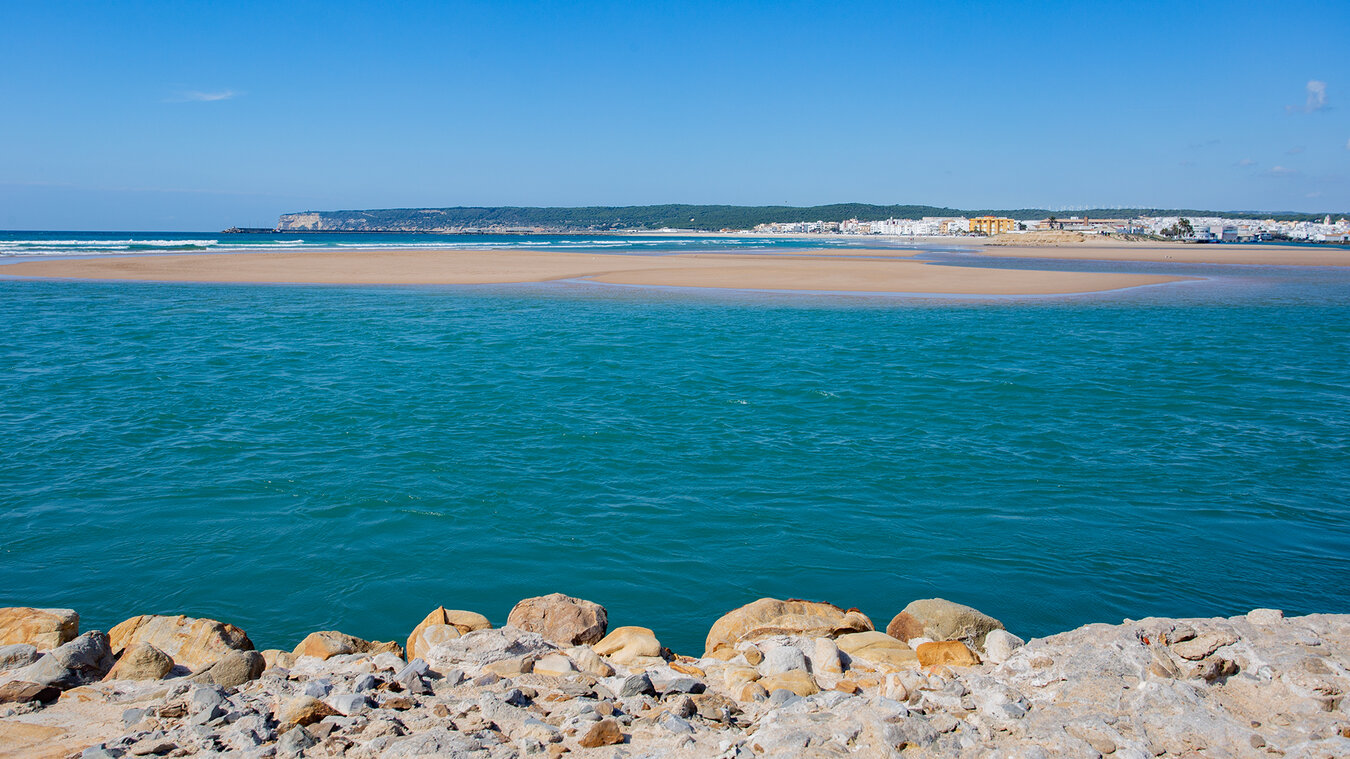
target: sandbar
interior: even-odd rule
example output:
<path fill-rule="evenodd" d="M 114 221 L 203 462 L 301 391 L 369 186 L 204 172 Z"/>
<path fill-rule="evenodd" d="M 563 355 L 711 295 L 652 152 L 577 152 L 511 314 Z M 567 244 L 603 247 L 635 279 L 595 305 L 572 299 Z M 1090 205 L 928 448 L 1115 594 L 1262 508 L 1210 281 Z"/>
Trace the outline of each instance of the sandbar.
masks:
<path fill-rule="evenodd" d="M 1044 295 L 1098 292 L 1179 281 L 1182 277 L 1135 274 L 1068 272 L 942 266 L 908 259 L 921 251 L 889 250 L 847 251 L 864 258 L 842 258 L 838 250 L 788 255 L 720 253 L 677 254 L 660 256 L 517 250 L 476 251 L 472 250 L 313 250 L 277 252 L 130 256 L 29 261 L 0 266 L 0 275 L 42 278 L 233 283 L 403 285 L 501 284 L 573 280 L 625 285 L 764 290 L 900 293 L 963 295 Z"/>
<path fill-rule="evenodd" d="M 1350 249 L 1330 246 L 1325 247 L 1239 244 L 1199 244 L 1154 242 L 1127 242 L 1089 238 L 1085 241 L 1059 244 L 1020 244 L 1014 241 L 992 240 L 982 246 L 980 256 L 1003 257 L 1208 264 L 1311 266 L 1350 266 Z"/>

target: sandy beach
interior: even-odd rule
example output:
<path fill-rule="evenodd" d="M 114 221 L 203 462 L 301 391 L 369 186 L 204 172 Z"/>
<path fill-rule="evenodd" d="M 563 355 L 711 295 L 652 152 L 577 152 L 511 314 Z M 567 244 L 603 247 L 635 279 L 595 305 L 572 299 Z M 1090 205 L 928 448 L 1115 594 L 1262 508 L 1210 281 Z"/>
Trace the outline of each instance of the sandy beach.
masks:
<path fill-rule="evenodd" d="M 343 251 L 135 256 L 21 262 L 0 267 L 0 275 L 49 278 L 188 282 L 411 285 L 497 284 L 573 280 L 625 285 L 780 290 L 985 295 L 1041 295 L 1095 292 L 1177 281 L 1184 278 L 1148 275 L 988 269 L 934 265 L 907 259 L 920 251 L 855 250 L 848 253 L 866 258 L 841 258 L 838 250 L 791 255 L 697 254 L 658 256 L 616 255 L 550 251 Z"/>

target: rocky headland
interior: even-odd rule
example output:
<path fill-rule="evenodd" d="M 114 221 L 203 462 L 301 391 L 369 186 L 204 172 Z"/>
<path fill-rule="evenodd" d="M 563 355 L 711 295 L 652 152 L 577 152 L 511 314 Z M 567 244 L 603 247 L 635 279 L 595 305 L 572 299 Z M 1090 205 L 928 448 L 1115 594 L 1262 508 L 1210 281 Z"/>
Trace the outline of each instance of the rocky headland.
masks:
<path fill-rule="evenodd" d="M 698 657 L 670 651 L 647 627 L 610 627 L 603 606 L 556 594 L 520 601 L 500 628 L 478 613 L 437 607 L 401 642 L 369 641 L 336 631 L 312 632 L 292 650 L 256 650 L 244 630 L 224 622 L 180 616 L 137 616 L 105 631 L 80 632 L 75 610 L 0 608 L 0 758 L 187 756 L 234 754 L 250 757 L 781 757 L 1350 757 L 1350 716 L 1343 698 L 1350 681 L 1350 614 L 1289 617 L 1268 608 L 1231 618 L 1127 620 L 1120 625 L 1095 624 L 1026 643 L 977 610 L 937 598 L 912 602 L 880 631 L 862 612 L 813 601 L 762 599 L 732 611 L 715 622 Z"/>

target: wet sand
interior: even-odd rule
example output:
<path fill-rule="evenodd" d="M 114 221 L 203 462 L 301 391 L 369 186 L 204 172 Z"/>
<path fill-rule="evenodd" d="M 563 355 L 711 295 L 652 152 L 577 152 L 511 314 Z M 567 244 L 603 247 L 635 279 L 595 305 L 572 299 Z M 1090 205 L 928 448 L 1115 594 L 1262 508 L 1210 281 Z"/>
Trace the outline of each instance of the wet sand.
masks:
<path fill-rule="evenodd" d="M 626 285 L 765 290 L 905 293 L 968 295 L 1040 295 L 1096 292 L 1178 281 L 1183 277 L 1130 274 L 1065 272 L 941 266 L 908 259 L 920 250 L 848 250 L 846 254 L 868 258 L 842 258 L 839 249 L 791 255 L 706 253 L 648 256 L 546 251 L 362 251 L 356 250 L 109 257 L 25 262 L 0 266 L 0 275 L 44 278 L 239 283 L 415 285 L 498 284 L 574 280 Z"/>

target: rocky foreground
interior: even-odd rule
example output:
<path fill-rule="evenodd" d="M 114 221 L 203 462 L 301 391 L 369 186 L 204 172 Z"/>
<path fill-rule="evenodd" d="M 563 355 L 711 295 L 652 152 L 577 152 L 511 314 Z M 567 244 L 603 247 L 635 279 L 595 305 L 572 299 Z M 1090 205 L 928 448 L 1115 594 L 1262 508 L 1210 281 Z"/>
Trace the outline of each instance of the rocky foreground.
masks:
<path fill-rule="evenodd" d="M 405 644 L 372 642 L 334 631 L 315 632 L 290 651 L 257 651 L 242 629 L 215 620 L 164 616 L 137 616 L 107 631 L 78 632 L 78 614 L 67 609 L 0 608 L 0 757 L 105 757 L 237 754 L 250 757 L 729 757 L 1154 757 L 1350 757 L 1350 716 L 1342 696 L 1350 685 L 1350 614 L 1289 618 L 1267 609 L 1228 619 L 1152 619 L 1089 626 L 1025 643 L 976 610 L 936 598 L 912 603 L 881 632 L 862 613 L 821 603 L 764 599 L 732 611 L 712 626 L 701 657 L 675 655 L 645 627 L 608 628 L 607 612 L 597 604 L 556 594 L 520 602 L 500 629 L 479 614 L 438 608 L 413 630 Z"/>

